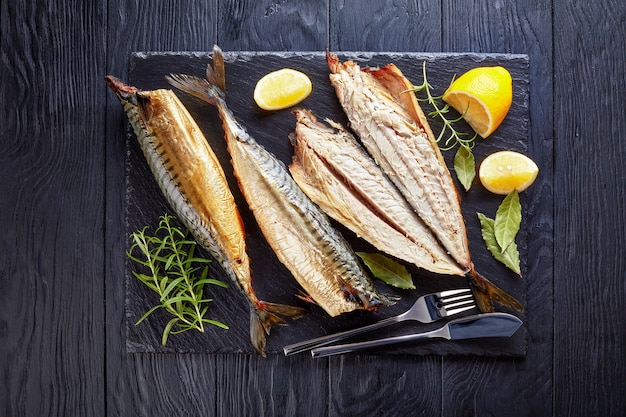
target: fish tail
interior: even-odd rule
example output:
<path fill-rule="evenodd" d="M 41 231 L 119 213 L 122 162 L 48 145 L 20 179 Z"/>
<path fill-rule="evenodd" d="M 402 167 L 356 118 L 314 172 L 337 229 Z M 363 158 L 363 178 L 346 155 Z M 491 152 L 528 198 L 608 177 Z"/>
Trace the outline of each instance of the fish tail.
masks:
<path fill-rule="evenodd" d="M 370 291 L 366 291 L 362 289 L 356 288 L 341 278 L 337 278 L 339 286 L 343 292 L 346 299 L 358 303 L 363 306 L 363 309 L 373 311 L 381 307 L 390 306 L 396 304 L 401 298 L 400 296 L 384 293 Z"/>
<path fill-rule="evenodd" d="M 396 295 L 385 293 L 378 293 L 371 297 L 366 300 L 361 300 L 364 302 L 364 306 L 366 310 L 375 310 L 380 307 L 384 307 L 393 305 L 397 303 L 402 297 Z"/>
<path fill-rule="evenodd" d="M 165 77 L 169 84 L 176 88 L 212 105 L 216 106 L 219 102 L 224 100 L 224 92 L 219 87 L 209 80 L 185 74 L 171 74 Z"/>
<path fill-rule="evenodd" d="M 483 312 L 494 312 L 493 301 L 506 307 L 514 309 L 520 312 L 524 311 L 523 305 L 515 298 L 494 284 L 476 271 L 472 265 L 469 272 L 470 285 L 478 307 Z"/>
<path fill-rule="evenodd" d="M 259 301 L 258 305 L 250 307 L 250 333 L 251 341 L 256 350 L 265 358 L 266 337 L 270 332 L 271 326 L 275 324 L 286 325 L 285 320 L 281 316 L 292 318 L 298 318 L 304 315 L 308 311 L 300 307 Z"/>

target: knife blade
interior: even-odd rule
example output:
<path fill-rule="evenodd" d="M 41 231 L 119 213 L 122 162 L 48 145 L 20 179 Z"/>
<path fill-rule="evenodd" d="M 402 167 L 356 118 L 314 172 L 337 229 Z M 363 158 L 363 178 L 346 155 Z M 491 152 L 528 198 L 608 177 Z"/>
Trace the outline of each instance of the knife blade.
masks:
<path fill-rule="evenodd" d="M 385 345 L 430 338 L 441 338 L 451 340 L 458 340 L 491 337 L 510 337 L 516 332 L 523 322 L 516 316 L 506 313 L 483 313 L 452 320 L 441 327 L 431 331 L 390 337 L 381 339 L 316 348 L 311 351 L 312 357 L 322 357 L 356 351 Z"/>

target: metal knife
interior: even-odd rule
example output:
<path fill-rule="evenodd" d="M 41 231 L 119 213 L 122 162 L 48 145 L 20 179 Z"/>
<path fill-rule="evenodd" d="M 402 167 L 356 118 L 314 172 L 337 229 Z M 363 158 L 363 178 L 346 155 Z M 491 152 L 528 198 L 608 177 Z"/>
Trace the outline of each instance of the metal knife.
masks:
<path fill-rule="evenodd" d="M 507 313 L 483 313 L 452 320 L 438 329 L 426 332 L 403 335 L 368 341 L 315 348 L 311 351 L 312 357 L 322 357 L 351 352 L 374 347 L 409 341 L 431 338 L 441 338 L 451 340 L 456 340 L 491 337 L 509 337 L 513 335 L 521 325 L 522 321 L 515 316 Z"/>

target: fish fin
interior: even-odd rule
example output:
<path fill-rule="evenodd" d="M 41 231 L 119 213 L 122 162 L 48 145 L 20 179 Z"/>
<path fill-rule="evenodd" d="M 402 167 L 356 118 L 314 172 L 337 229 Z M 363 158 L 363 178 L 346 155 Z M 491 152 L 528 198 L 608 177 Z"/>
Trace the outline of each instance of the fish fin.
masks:
<path fill-rule="evenodd" d="M 209 80 L 185 74 L 171 74 L 165 77 L 169 84 L 178 89 L 212 105 L 215 105 L 218 100 L 223 99 L 224 92 Z"/>
<path fill-rule="evenodd" d="M 141 94 L 142 93 L 137 93 L 137 105 L 139 116 L 144 128 L 147 128 L 148 122 L 151 118 L 153 113 L 153 108 L 151 100 L 149 96 Z"/>
<path fill-rule="evenodd" d="M 296 294 L 296 297 L 308 303 L 315 305 L 319 305 L 311 296 L 302 291 L 301 294 Z"/>
<path fill-rule="evenodd" d="M 390 306 L 396 304 L 402 297 L 395 295 L 386 293 L 382 293 L 371 297 L 366 300 L 362 299 L 364 306 L 366 310 L 375 310 L 381 307 L 386 306 Z"/>
<path fill-rule="evenodd" d="M 213 45 L 213 55 L 212 55 L 214 70 L 212 66 L 207 64 L 207 79 L 213 84 L 217 85 L 221 90 L 225 92 L 226 90 L 225 68 L 224 57 L 221 48 L 217 45 Z M 208 75 L 211 74 L 211 77 Z"/>
<path fill-rule="evenodd" d="M 333 53 L 326 49 L 326 60 L 330 70 L 334 73 L 338 72 L 341 68 L 341 64 L 340 64 L 337 56 Z"/>
<path fill-rule="evenodd" d="M 472 264 L 469 274 L 470 283 L 478 308 L 483 312 L 494 312 L 493 301 L 506 307 L 514 309 L 520 312 L 524 311 L 523 305 L 515 298 L 498 287 L 476 271 Z"/>
<path fill-rule="evenodd" d="M 364 310 L 375 310 L 383 306 L 389 306 L 395 304 L 401 297 L 395 295 L 379 293 L 375 294 L 374 293 L 368 294 L 353 286 L 345 280 L 338 277 L 337 278 L 340 288 L 343 292 L 346 300 L 356 302 L 362 305 Z"/>
<path fill-rule="evenodd" d="M 251 341 L 256 350 L 265 358 L 266 336 L 270 334 L 271 326 L 275 324 L 286 325 L 285 320 L 279 316 L 294 318 L 302 317 L 307 311 L 306 309 L 299 307 L 273 303 L 263 302 L 259 302 L 258 306 L 251 306 L 250 311 L 250 331 Z"/>
<path fill-rule="evenodd" d="M 266 334 L 263 323 L 263 319 L 259 313 L 263 312 L 252 306 L 250 308 L 250 334 L 251 342 L 254 347 L 257 351 L 262 357 L 266 357 L 265 351 L 266 343 Z"/>
<path fill-rule="evenodd" d="M 262 302 L 262 305 L 266 311 L 274 314 L 291 318 L 296 319 L 301 317 L 307 314 L 307 309 L 305 308 L 294 306 L 282 304 L 272 303 L 266 302 Z"/>

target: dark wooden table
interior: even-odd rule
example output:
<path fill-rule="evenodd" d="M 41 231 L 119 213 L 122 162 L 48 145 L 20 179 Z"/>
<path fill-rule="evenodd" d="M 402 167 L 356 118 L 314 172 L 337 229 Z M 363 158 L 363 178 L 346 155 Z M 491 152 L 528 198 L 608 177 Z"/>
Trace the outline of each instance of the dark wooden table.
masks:
<path fill-rule="evenodd" d="M 350 415 L 497 416 L 619 416 L 626 411 L 626 226 L 624 133 L 626 129 L 626 7 L 622 0 L 577 1 L 451 1 L 299 0 L 139 2 L 109 1 L 3 1 L 0 5 L 1 87 L 0 206 L 0 361 L 0 416 L 346 416 Z M 125 119 L 102 79 L 108 73 L 126 77 L 131 51 L 210 51 L 215 42 L 225 50 L 276 51 L 368 51 L 481 52 L 527 54 L 530 58 L 530 132 L 528 152 L 542 169 L 532 195 L 529 236 L 537 250 L 528 261 L 528 346 L 525 358 L 354 355 L 318 360 L 305 356 L 290 357 L 235 354 L 128 354 L 125 345 L 124 288 L 124 195 Z"/>

